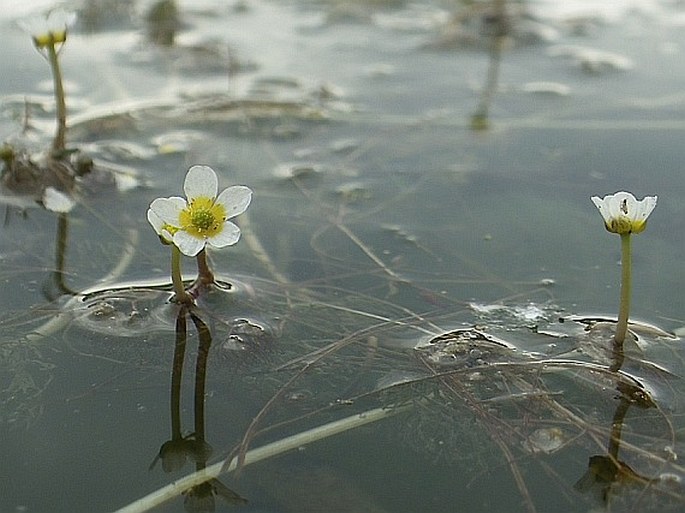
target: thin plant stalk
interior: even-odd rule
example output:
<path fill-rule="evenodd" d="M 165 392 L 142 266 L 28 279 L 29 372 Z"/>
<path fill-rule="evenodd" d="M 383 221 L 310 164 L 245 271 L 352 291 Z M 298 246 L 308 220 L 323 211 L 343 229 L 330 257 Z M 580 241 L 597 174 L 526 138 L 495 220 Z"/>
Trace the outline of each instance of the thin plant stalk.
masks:
<path fill-rule="evenodd" d="M 617 345 L 622 345 L 626 336 L 629 314 L 631 295 L 631 233 L 621 234 L 621 247 L 622 251 L 621 262 L 622 272 L 620 298 L 619 313 L 614 340 Z"/>
<path fill-rule="evenodd" d="M 56 103 L 57 121 L 57 129 L 52 146 L 53 154 L 58 154 L 63 153 L 65 149 L 66 127 L 66 102 L 61 70 L 58 57 L 58 53 L 54 43 L 47 45 L 47 52 L 48 60 L 52 70 L 54 85 L 54 91 Z"/>
<path fill-rule="evenodd" d="M 178 247 L 172 244 L 171 247 L 172 251 L 171 268 L 171 275 L 174 293 L 174 301 L 181 303 L 189 302 L 190 298 L 185 289 L 183 282 L 181 271 L 181 253 Z"/>
<path fill-rule="evenodd" d="M 251 450 L 246 453 L 243 465 L 249 465 L 284 453 L 314 442 L 387 418 L 406 411 L 412 407 L 411 403 L 387 408 L 377 408 L 322 425 Z M 113 513 L 143 513 L 181 494 L 192 487 L 218 477 L 221 473 L 234 471 L 237 467 L 238 458 L 236 456 L 223 471 L 224 461 L 217 463 L 179 479 L 116 511 Z"/>
<path fill-rule="evenodd" d="M 202 249 L 196 257 L 197 261 L 198 273 L 198 280 L 200 284 L 205 285 L 212 285 L 215 281 L 215 277 L 213 272 L 209 264 L 207 257 L 206 249 Z"/>

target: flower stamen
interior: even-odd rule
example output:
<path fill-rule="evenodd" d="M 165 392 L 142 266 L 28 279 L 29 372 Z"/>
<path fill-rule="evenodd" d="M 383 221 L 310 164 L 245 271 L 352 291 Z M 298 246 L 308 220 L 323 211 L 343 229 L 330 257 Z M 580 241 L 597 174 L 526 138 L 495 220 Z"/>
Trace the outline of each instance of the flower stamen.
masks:
<path fill-rule="evenodd" d="M 189 202 L 187 208 L 182 210 L 179 216 L 179 221 L 182 229 L 195 238 L 202 239 L 214 237 L 222 232 L 227 217 L 225 208 L 222 204 L 216 203 L 212 198 L 200 196 Z"/>
<path fill-rule="evenodd" d="M 210 211 L 204 210 L 199 210 L 191 213 L 191 221 L 194 227 L 199 231 L 204 231 L 209 229 L 215 224 L 215 220 L 213 216 Z"/>

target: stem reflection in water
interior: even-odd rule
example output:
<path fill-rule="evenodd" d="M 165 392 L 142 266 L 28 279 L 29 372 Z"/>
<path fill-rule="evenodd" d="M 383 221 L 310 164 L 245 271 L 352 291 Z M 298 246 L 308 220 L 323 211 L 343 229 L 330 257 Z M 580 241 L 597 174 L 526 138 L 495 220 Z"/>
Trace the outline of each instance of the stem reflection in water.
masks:
<path fill-rule="evenodd" d="M 631 467 L 619 458 L 624 422 L 629 410 L 633 405 L 643 409 L 656 408 L 655 404 L 647 391 L 637 386 L 617 377 L 618 404 L 613 416 L 607 449 L 607 454 L 592 455 L 589 459 L 588 470 L 574 486 L 578 491 L 595 494 L 601 503 L 608 507 L 612 495 L 619 494 L 622 486 L 644 487 L 655 481 L 634 471 Z M 624 360 L 624 356 L 621 343 L 614 346 L 613 362 L 611 368 L 615 372 L 619 372 Z"/>
<path fill-rule="evenodd" d="M 510 21 L 506 9 L 506 0 L 495 0 L 494 5 L 494 13 L 489 22 L 493 31 L 489 54 L 489 63 L 487 74 L 486 81 L 480 96 L 479 103 L 475 112 L 471 118 L 471 128 L 474 130 L 486 130 L 489 126 L 489 110 L 494 96 L 497 91 L 502 53 L 505 44 L 506 38 L 510 31 Z"/>
<path fill-rule="evenodd" d="M 208 357 L 212 341 L 211 333 L 207 325 L 185 305 L 181 305 L 176 319 L 175 338 L 175 345 L 172 368 L 170 399 L 171 439 L 163 443 L 157 455 L 150 466 L 151 470 L 160 459 L 165 473 L 181 470 L 188 460 L 195 461 L 195 470 L 199 472 L 205 469 L 212 450 L 205 438 L 205 388 Z M 181 418 L 182 379 L 187 343 L 187 319 L 189 315 L 198 332 L 198 349 L 195 369 L 194 392 L 194 431 L 187 436 L 183 436 Z M 228 488 L 216 478 L 211 478 L 185 490 L 184 508 L 190 512 L 215 511 L 215 497 L 219 496 L 231 503 L 237 504 L 247 502 L 242 497 Z"/>
<path fill-rule="evenodd" d="M 62 212 L 58 217 L 55 247 L 55 266 L 43 288 L 44 297 L 49 301 L 54 301 L 60 296 L 65 295 L 74 296 L 78 293 L 68 286 L 65 279 L 67 274 L 65 270 L 66 265 L 66 253 L 68 237 L 68 229 L 69 225 L 68 214 Z"/>

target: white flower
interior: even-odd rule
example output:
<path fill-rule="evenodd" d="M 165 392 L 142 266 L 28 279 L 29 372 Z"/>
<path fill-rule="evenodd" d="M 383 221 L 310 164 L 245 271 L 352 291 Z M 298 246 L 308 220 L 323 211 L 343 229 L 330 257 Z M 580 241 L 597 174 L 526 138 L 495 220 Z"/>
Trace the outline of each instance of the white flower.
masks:
<path fill-rule="evenodd" d="M 37 48 L 42 48 L 65 42 L 69 27 L 72 26 L 76 18 L 76 13 L 61 9 L 57 9 L 50 12 L 47 16 L 32 18 L 20 21 L 19 24 L 23 29 L 31 35 Z"/>
<path fill-rule="evenodd" d="M 643 199 L 638 201 L 631 193 L 621 191 L 612 195 L 608 195 L 603 198 L 593 196 L 591 199 L 598 209 L 604 220 L 606 229 L 611 232 L 619 234 L 640 233 L 645 229 L 647 219 L 656 206 L 657 200 L 657 196 L 647 196 Z"/>
<path fill-rule="evenodd" d="M 240 229 L 230 219 L 244 212 L 250 204 L 252 192 L 247 186 L 234 186 L 226 188 L 217 197 L 218 187 L 218 180 L 213 168 L 197 165 L 190 168 L 185 178 L 184 189 L 187 200 L 180 197 L 158 198 L 151 203 L 147 214 L 148 220 L 159 236 L 165 241 L 175 244 L 183 254 L 193 257 L 197 255 L 207 244 L 219 248 L 235 244 L 240 239 Z"/>

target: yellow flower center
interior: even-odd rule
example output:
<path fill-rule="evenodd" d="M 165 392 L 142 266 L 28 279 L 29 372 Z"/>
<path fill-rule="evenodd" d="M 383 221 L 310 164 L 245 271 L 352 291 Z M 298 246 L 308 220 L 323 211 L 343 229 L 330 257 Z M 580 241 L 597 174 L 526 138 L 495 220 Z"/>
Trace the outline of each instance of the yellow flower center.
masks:
<path fill-rule="evenodd" d="M 65 43 L 67 35 L 67 30 L 65 29 L 63 30 L 59 30 L 49 31 L 43 34 L 33 36 L 33 40 L 35 45 L 39 48 L 43 48 L 48 46 L 52 46 L 59 43 Z"/>
<path fill-rule="evenodd" d="M 630 219 L 622 215 L 618 217 L 611 219 L 607 226 L 608 231 L 619 234 L 624 234 L 631 233 L 632 229 L 632 223 Z"/>
<path fill-rule="evenodd" d="M 619 234 L 640 233 L 646 228 L 646 220 L 632 220 L 626 216 L 620 215 L 619 217 L 611 219 L 606 225 L 607 230 L 610 232 Z"/>
<path fill-rule="evenodd" d="M 182 230 L 199 239 L 210 238 L 215 236 L 223 230 L 224 223 L 227 219 L 225 207 L 220 204 L 215 204 L 213 199 L 208 197 L 199 197 L 192 200 L 186 209 L 182 210 L 179 216 L 179 220 Z"/>

